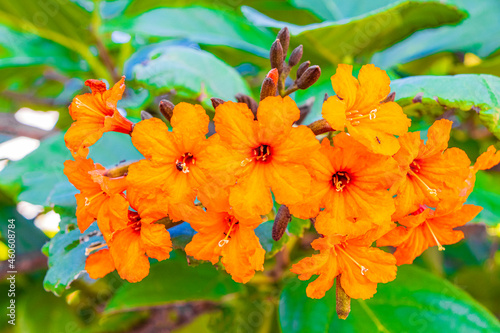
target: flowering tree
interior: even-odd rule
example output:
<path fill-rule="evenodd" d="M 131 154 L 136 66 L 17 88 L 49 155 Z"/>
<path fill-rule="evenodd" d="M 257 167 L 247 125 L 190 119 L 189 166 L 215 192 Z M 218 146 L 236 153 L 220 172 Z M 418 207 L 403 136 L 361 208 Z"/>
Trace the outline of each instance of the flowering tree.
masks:
<path fill-rule="evenodd" d="M 3 191 L 18 200 L 40 205 L 61 215 L 60 230 L 42 248 L 49 261 L 43 286 L 61 298 L 49 298 L 66 317 L 60 324 L 74 323 L 77 330 L 95 332 L 143 330 L 152 332 L 167 324 L 169 331 L 189 323 L 188 330 L 271 332 L 382 331 L 428 330 L 493 331 L 500 329 L 499 321 L 479 303 L 445 279 L 430 272 L 463 242 L 466 223 L 497 225 L 499 207 L 484 198 L 499 195 L 498 174 L 491 170 L 499 164 L 499 79 L 494 75 L 415 76 L 411 74 L 434 74 L 433 56 L 410 62 L 401 56 L 390 66 L 391 50 L 419 35 L 403 40 L 418 30 L 462 21 L 465 9 L 438 2 L 398 2 L 362 15 L 352 8 L 347 20 L 334 23 L 319 7 L 329 3 L 282 5 L 292 13 L 300 13 L 301 25 L 276 21 L 253 8 L 242 6 L 243 17 L 210 5 L 180 8 L 173 4 L 158 8 L 125 1 L 118 10 L 107 1 L 92 9 L 70 2 L 59 8 L 67 18 L 74 12 L 87 12 L 93 41 L 73 40 L 81 67 L 61 61 L 70 58 L 68 41 L 50 24 L 31 33 L 13 22 L 8 34 L 24 36 L 31 47 L 38 43 L 64 49 L 58 60 L 47 54 L 52 69 L 85 82 L 64 95 L 70 111 L 62 128 L 67 130 L 43 141 L 39 149 L 18 163 L 10 163 L 1 174 Z M 141 38 L 152 39 L 170 37 L 156 44 L 139 45 Z M 198 15 L 207 31 L 184 19 Z M 465 58 L 453 68 L 473 67 Z M 99 57 L 89 54 L 85 42 L 94 46 Z M 420 18 L 411 24 L 397 18 L 412 18 L 415 14 Z M 325 23 L 309 23 L 308 13 Z M 173 21 L 154 24 L 164 14 Z M 179 317 L 166 320 L 169 310 Z M 116 46 L 105 45 L 110 35 Z M 177 23 L 186 31 L 175 33 Z M 11 14 L 15 5 L 1 12 Z M 198 43 L 219 57 L 197 47 Z M 40 74 L 48 81 L 46 67 Z M 85 317 L 87 307 L 94 317 Z M 163 324 L 155 324 L 155 313 Z"/>

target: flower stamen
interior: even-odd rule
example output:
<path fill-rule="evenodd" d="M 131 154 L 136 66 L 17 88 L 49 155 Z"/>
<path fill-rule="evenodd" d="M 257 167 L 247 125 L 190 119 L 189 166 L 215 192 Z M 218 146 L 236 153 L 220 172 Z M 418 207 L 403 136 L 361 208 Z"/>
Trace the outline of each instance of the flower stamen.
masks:
<path fill-rule="evenodd" d="M 338 192 L 342 192 L 343 190 L 350 181 L 351 179 L 347 173 L 345 172 L 338 172 L 333 175 L 332 180 L 333 185 L 335 186 L 335 190 Z"/>
<path fill-rule="evenodd" d="M 354 126 L 356 126 L 360 124 L 360 119 L 369 118 L 369 120 L 373 120 L 376 119 L 376 115 L 377 109 L 372 109 L 369 113 L 364 115 L 359 112 L 358 110 L 354 110 L 346 113 L 347 118 L 346 120 L 350 122 Z"/>
<path fill-rule="evenodd" d="M 85 206 L 89 206 L 92 201 L 99 196 L 103 194 L 106 194 L 104 193 L 106 192 L 102 191 L 98 193 L 89 198 L 87 197 L 85 197 Z"/>
<path fill-rule="evenodd" d="M 176 160 L 176 169 L 179 171 L 181 171 L 186 174 L 190 172 L 188 164 L 190 163 L 194 165 L 195 164 L 195 160 L 192 154 L 188 152 L 186 153 L 185 153 L 181 156 L 181 160 Z"/>
<path fill-rule="evenodd" d="M 430 226 L 430 225 L 426 220 L 425 224 L 426 224 L 434 239 L 438 247 L 439 252 L 440 251 L 444 251 L 445 249 L 440 243 L 437 238 L 435 234 Z"/>
<path fill-rule="evenodd" d="M 437 190 L 429 187 L 414 171 L 410 169 L 409 172 L 409 174 L 416 178 L 416 179 L 422 183 L 427 190 L 428 193 L 435 198 L 437 198 Z"/>
<path fill-rule="evenodd" d="M 335 248 L 341 251 L 350 259 L 361 269 L 361 275 L 363 275 L 363 277 L 368 270 L 368 269 L 364 267 L 364 266 L 360 264 L 340 246 L 336 246 Z"/>
<path fill-rule="evenodd" d="M 239 222 L 234 218 L 229 216 L 228 221 L 230 224 L 229 230 L 228 231 L 225 235 L 224 239 L 220 240 L 218 244 L 219 247 L 222 247 L 228 243 L 229 243 L 230 234 L 233 229 L 233 227 Z"/>

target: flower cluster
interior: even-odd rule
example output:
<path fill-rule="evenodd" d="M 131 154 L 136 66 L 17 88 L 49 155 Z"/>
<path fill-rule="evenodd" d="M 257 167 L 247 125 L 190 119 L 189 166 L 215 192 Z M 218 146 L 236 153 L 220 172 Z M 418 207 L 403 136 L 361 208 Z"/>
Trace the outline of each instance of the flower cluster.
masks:
<path fill-rule="evenodd" d="M 372 297 L 378 284 L 395 280 L 398 265 L 410 263 L 428 247 L 452 244 L 463 238 L 463 233 L 453 228 L 466 224 L 480 212 L 480 207 L 464 204 L 473 187 L 476 171 L 490 168 L 500 162 L 500 154 L 491 146 L 472 167 L 466 153 L 456 148 L 447 148 L 452 122 L 444 119 L 436 121 L 429 129 L 424 143 L 419 132 L 408 132 L 410 121 L 390 93 L 390 81 L 386 73 L 372 65 L 362 66 L 357 79 L 352 76 L 352 66 L 340 64 L 331 82 L 336 93 L 323 103 L 323 119 L 307 126 L 296 124 L 300 117 L 300 110 L 290 97 L 266 96 L 253 111 L 246 103 L 218 101 L 215 110 L 215 134 L 208 136 L 210 120 L 202 106 L 180 103 L 174 107 L 168 120 L 171 128 L 160 118 L 149 118 L 133 124 L 118 112 L 116 104 L 124 91 L 124 78 L 108 91 L 102 81 L 87 80 L 91 93 L 75 97 L 69 111 L 75 122 L 64 137 L 75 159 L 65 163 L 65 174 L 80 192 L 76 196 L 78 225 L 82 233 L 96 220 L 106 243 L 91 250 L 85 266 L 91 278 L 99 278 L 116 269 L 121 277 L 132 282 L 139 281 L 149 274 L 149 257 L 165 261 L 173 247 L 167 228 L 184 221 L 197 231 L 185 250 L 187 255 L 216 264 L 220 262 L 236 282 L 246 283 L 263 268 L 265 252 L 254 231 L 272 209 L 274 200 L 299 218 L 312 219 L 319 238 L 312 242 L 312 247 L 320 252 L 295 263 L 291 269 L 303 281 L 319 275 L 307 288 L 308 297 L 320 298 L 332 287 L 335 279 L 349 297 L 365 299 Z M 88 158 L 89 149 L 107 130 L 129 134 L 135 146 L 145 158 L 130 164 L 120 176 Z M 394 255 L 376 246 L 394 246 Z M 320 142 L 318 134 L 329 132 Z"/>

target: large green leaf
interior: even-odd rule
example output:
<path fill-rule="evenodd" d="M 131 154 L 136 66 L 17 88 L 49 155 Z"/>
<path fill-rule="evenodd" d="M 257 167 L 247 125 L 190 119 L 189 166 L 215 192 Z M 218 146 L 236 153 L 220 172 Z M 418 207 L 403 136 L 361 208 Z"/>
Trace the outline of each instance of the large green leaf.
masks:
<path fill-rule="evenodd" d="M 295 46 L 303 43 L 307 58 L 323 66 L 330 66 L 356 57 L 373 55 L 376 51 L 380 51 L 407 37 L 418 30 L 436 27 L 447 24 L 456 24 L 465 17 L 464 13 L 458 10 L 453 6 L 434 1 L 400 0 L 390 5 L 353 18 L 339 21 L 326 21 L 322 23 L 300 26 L 274 20 L 248 7 L 243 7 L 242 10 L 246 16 L 258 26 L 281 28 L 281 27 L 288 26 L 292 35 L 291 44 Z"/>
<path fill-rule="evenodd" d="M 225 295 L 237 292 L 241 290 L 241 285 L 231 280 L 231 277 L 223 271 L 217 270 L 209 263 L 201 264 L 194 267 L 189 267 L 182 254 L 177 253 L 173 253 L 171 258 L 153 265 L 151 267 L 149 275 L 142 281 L 138 283 L 126 283 L 119 288 L 106 307 L 106 312 L 131 311 L 141 308 L 161 305 L 180 301 L 203 300 L 218 300 Z"/>
<path fill-rule="evenodd" d="M 437 53 L 448 51 L 457 52 L 471 52 L 485 58 L 500 47 L 500 43 L 497 38 L 490 37 L 500 35 L 500 22 L 498 19 L 498 13 L 500 10 L 500 2 L 493 0 L 484 0 L 480 1 L 470 0 L 454 0 L 453 2 L 460 8 L 468 12 L 469 17 L 455 27 L 442 27 L 435 29 L 417 32 L 409 38 L 374 56 L 373 61 L 376 65 L 386 68 L 414 60 Z"/>
<path fill-rule="evenodd" d="M 251 52 L 264 56 L 268 56 L 268 48 L 275 38 L 272 33 L 264 29 L 253 26 L 243 18 L 229 12 L 201 7 L 190 7 L 186 8 L 158 8 L 134 17 L 120 16 L 105 22 L 103 27 L 104 31 L 113 31 L 117 30 L 137 34 L 154 37 L 173 38 L 171 37 L 185 38 L 198 43 L 212 45 L 225 45 Z"/>
<path fill-rule="evenodd" d="M 204 90 L 206 94 L 204 101 L 205 105 L 211 105 L 209 97 L 217 97 L 226 100 L 234 99 L 235 94 L 240 93 L 251 95 L 246 83 L 234 69 L 208 52 L 187 47 L 176 45 L 152 50 L 149 54 L 148 59 L 134 66 L 133 71 L 134 79 L 142 86 L 148 89 L 153 97 L 175 90 L 177 96 L 196 99 Z"/>
<path fill-rule="evenodd" d="M 475 301 L 467 294 L 450 283 L 423 270 L 412 266 L 401 266 L 398 270 L 398 275 L 395 281 L 385 284 L 379 284 L 378 291 L 371 300 L 352 300 L 350 315 L 345 321 L 338 319 L 336 313 L 335 286 L 330 289 L 322 299 L 314 300 L 307 297 L 305 291 L 307 283 L 292 279 L 288 282 L 282 292 L 279 311 L 282 330 L 288 333 L 298 332 L 303 333 L 322 332 L 438 332 L 500 332 L 500 324 L 496 318 Z"/>
<path fill-rule="evenodd" d="M 497 137 L 500 138 L 500 78 L 490 75 L 485 75 L 463 74 L 465 75 L 447 76 L 417 76 L 396 80 L 391 83 L 392 90 L 396 92 L 396 100 L 402 107 L 407 109 L 416 108 L 420 110 L 431 110 L 434 112 L 439 112 L 445 109 L 458 109 L 466 111 L 471 110 L 479 113 L 479 117 L 484 125 Z M 417 94 L 422 97 L 422 102 L 412 103 Z"/>

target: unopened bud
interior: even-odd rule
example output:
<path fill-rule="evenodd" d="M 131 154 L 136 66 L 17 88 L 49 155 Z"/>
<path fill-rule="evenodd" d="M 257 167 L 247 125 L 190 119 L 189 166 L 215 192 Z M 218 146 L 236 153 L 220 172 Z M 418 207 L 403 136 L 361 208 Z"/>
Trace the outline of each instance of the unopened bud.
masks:
<path fill-rule="evenodd" d="M 293 50 L 289 58 L 288 63 L 290 67 L 293 67 L 297 65 L 301 59 L 303 54 L 303 47 L 304 46 L 300 45 L 298 47 Z"/>
<path fill-rule="evenodd" d="M 273 80 L 271 78 L 267 77 L 266 77 L 263 82 L 262 86 L 261 87 L 260 100 L 262 100 L 270 96 L 276 96 L 276 91 L 277 87 Z"/>
<path fill-rule="evenodd" d="M 345 292 L 341 285 L 341 275 L 336 276 L 336 311 L 339 319 L 341 319 L 345 320 L 348 316 L 350 312 L 351 308 L 350 303 L 351 303 L 351 299 Z"/>
<path fill-rule="evenodd" d="M 319 66 L 315 65 L 310 67 L 297 79 L 295 83 L 299 89 L 306 89 L 313 85 L 319 78 L 321 74 L 321 70 Z"/>
<path fill-rule="evenodd" d="M 272 79 L 275 85 L 277 85 L 278 84 L 279 74 L 277 69 L 276 68 L 272 68 L 268 73 L 266 77 Z"/>
<path fill-rule="evenodd" d="M 291 220 L 292 216 L 291 215 L 288 207 L 284 205 L 281 205 L 275 217 L 275 218 L 272 231 L 272 236 L 273 240 L 278 241 L 281 239 L 286 229 L 288 224 Z"/>
<path fill-rule="evenodd" d="M 241 103 L 245 103 L 247 105 L 254 115 L 256 114 L 258 107 L 258 105 L 256 101 L 251 97 L 250 96 L 238 93 L 236 96 L 235 95 L 237 101 Z"/>
<path fill-rule="evenodd" d="M 395 97 L 396 93 L 395 92 L 391 92 L 385 99 L 380 102 L 381 103 L 393 102 L 395 101 Z"/>
<path fill-rule="evenodd" d="M 173 112 L 175 106 L 171 101 L 164 99 L 160 101 L 159 106 L 160 111 L 165 118 L 170 122 L 171 118 L 172 118 Z"/>
<path fill-rule="evenodd" d="M 143 120 L 154 118 L 153 117 L 149 112 L 142 110 L 141 111 L 140 116 L 142 121 Z"/>
<path fill-rule="evenodd" d="M 211 100 L 213 108 L 215 109 L 220 105 L 224 103 L 225 103 L 225 101 L 219 98 L 212 97 Z"/>
<path fill-rule="evenodd" d="M 277 69 L 279 73 L 281 73 L 283 68 L 283 49 L 279 39 L 276 39 L 274 43 L 272 45 L 270 51 L 270 60 L 271 68 L 275 68 Z"/>
<path fill-rule="evenodd" d="M 285 60 L 289 46 L 290 39 L 290 35 L 289 31 L 287 27 L 285 27 L 281 29 L 277 36 L 281 44 L 283 52 L 283 61 Z"/>
<path fill-rule="evenodd" d="M 305 62 L 304 62 L 298 67 L 297 72 L 297 78 L 298 80 L 309 67 L 311 63 L 309 62 L 311 61 L 307 61 Z"/>

